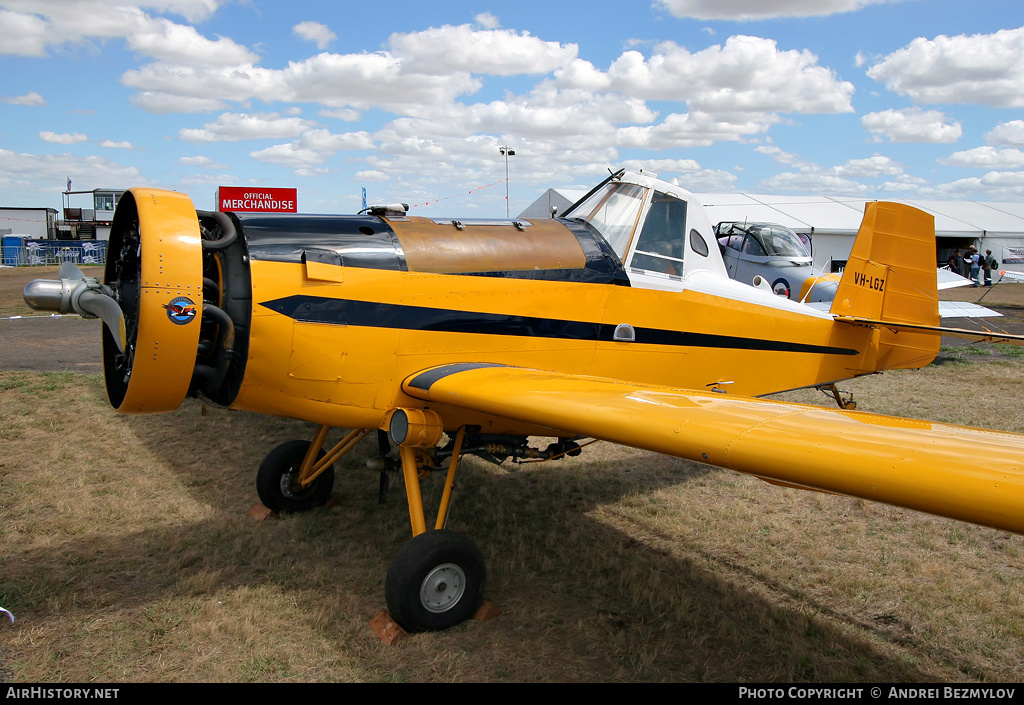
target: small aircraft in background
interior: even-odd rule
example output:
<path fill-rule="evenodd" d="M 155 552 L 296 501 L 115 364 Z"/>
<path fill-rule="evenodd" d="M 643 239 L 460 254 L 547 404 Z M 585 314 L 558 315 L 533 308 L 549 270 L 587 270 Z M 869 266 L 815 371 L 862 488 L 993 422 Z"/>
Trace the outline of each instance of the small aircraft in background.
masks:
<path fill-rule="evenodd" d="M 768 287 L 776 294 L 804 303 L 832 303 L 841 277 L 841 272 L 815 274 L 813 269 L 811 243 L 808 237 L 776 223 L 723 221 L 715 225 L 714 229 L 728 274 L 733 279 L 761 288 Z M 937 285 L 939 290 L 971 285 L 971 280 L 960 276 L 946 267 L 939 267 L 937 271 Z M 1000 315 L 980 306 L 974 315 Z M 972 309 L 958 306 L 957 314 Z"/>
<path fill-rule="evenodd" d="M 808 237 L 776 223 L 723 221 L 713 226 L 729 277 L 759 288 L 767 289 L 778 295 L 827 311 L 835 297 L 841 277 L 841 272 L 815 274 L 812 264 L 811 242 Z M 976 318 L 1001 317 L 1000 313 L 974 303 L 947 301 L 939 301 L 940 318 Z M 939 290 L 971 285 L 969 280 L 943 266 L 937 269 L 937 286 Z"/>
<path fill-rule="evenodd" d="M 870 203 L 830 309 L 824 312 L 730 278 L 704 208 L 688 192 L 651 176 L 618 171 L 597 186 L 557 221 L 413 218 L 402 205 L 372 207 L 360 215 L 280 215 L 197 211 L 184 194 L 147 188 L 126 191 L 114 216 L 102 282 L 69 264 L 56 280 L 28 284 L 24 298 L 33 308 L 100 316 L 106 389 L 111 406 L 126 414 L 173 412 L 187 396 L 200 396 L 217 405 L 306 420 L 318 426 L 311 439 L 287 440 L 269 453 L 256 472 L 256 491 L 267 508 L 283 513 L 321 506 L 332 494 L 335 461 L 368 434 L 377 440 L 382 484 L 394 472 L 403 478 L 413 538 L 394 556 L 385 581 L 385 596 L 392 619 L 409 631 L 445 629 L 473 615 L 483 596 L 486 572 L 481 553 L 467 536 L 446 527 L 460 457 L 552 460 L 581 453 L 581 437 L 607 440 L 755 475 L 778 485 L 846 494 L 1024 533 L 1024 436 L 855 412 L 835 383 L 881 370 L 920 367 L 933 361 L 942 334 L 1021 345 L 1024 337 L 941 328 L 938 324 L 933 221 L 926 213 L 898 204 Z M 829 409 L 765 400 L 763 395 L 813 386 L 833 393 L 839 408 Z M 419 486 L 422 476 L 444 473 L 445 486 L 435 522 L 429 526 Z M 323 446 L 331 428 L 355 429 L 331 449 Z M 543 447 L 530 446 L 530 437 L 554 437 Z"/>
<path fill-rule="evenodd" d="M 831 301 L 838 282 L 830 287 L 818 286 L 813 288 L 809 298 L 801 300 L 801 292 L 806 293 L 803 283 L 814 277 L 810 239 L 778 224 L 757 222 L 719 222 L 714 228 L 725 265 L 729 276 L 739 281 L 751 283 L 755 286 L 769 286 L 774 294 L 799 301 L 804 300 L 812 302 Z"/>

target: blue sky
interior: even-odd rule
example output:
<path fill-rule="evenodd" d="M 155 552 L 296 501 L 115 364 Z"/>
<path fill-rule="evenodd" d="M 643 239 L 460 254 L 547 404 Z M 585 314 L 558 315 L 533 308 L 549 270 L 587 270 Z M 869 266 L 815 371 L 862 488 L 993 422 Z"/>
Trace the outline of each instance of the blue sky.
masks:
<path fill-rule="evenodd" d="M 357 211 L 363 186 L 371 203 L 404 201 L 420 215 L 505 216 L 504 162 L 497 147 L 510 145 L 510 210 L 517 214 L 548 187 L 587 188 L 617 167 L 644 168 L 697 193 L 730 192 L 1003 201 L 1024 201 L 1024 3 L 1014 0 L 652 0 L 641 2 L 386 2 L 367 3 L 194 0 L 0 0 L 0 206 L 58 206 L 68 177 L 76 188 L 152 186 L 187 192 L 199 208 L 212 208 L 217 185 L 297 187 L 302 212 Z"/>

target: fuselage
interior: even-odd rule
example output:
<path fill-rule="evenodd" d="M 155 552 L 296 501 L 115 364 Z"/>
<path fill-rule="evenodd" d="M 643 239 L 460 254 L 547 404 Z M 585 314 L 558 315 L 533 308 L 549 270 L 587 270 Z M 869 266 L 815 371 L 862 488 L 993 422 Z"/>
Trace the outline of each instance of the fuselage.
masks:
<path fill-rule="evenodd" d="M 837 317 L 729 278 L 705 211 L 688 192 L 647 175 L 618 172 L 589 193 L 560 219 L 475 221 L 410 217 L 402 209 L 382 208 L 365 215 L 269 215 L 195 211 L 187 197 L 172 192 L 138 189 L 125 193 L 113 223 L 105 282 L 57 282 L 52 304 L 63 309 L 71 285 L 117 302 L 104 333 L 105 376 L 111 405 L 125 413 L 158 413 L 175 409 L 186 395 L 201 395 L 220 405 L 297 418 L 335 427 L 379 428 L 390 410 L 425 405 L 403 394 L 402 381 L 430 367 L 463 363 L 486 363 L 746 397 L 835 382 L 884 368 L 923 366 L 934 356 L 937 338 L 857 323 L 859 317 L 935 324 L 938 312 L 926 272 L 886 265 L 868 254 L 832 307 Z M 446 430 L 476 424 L 493 433 L 526 434 L 561 431 L 471 415 L 454 405 L 442 415 Z M 922 258 L 931 259 L 925 224 L 919 225 Z M 867 253 L 875 241 L 869 232 L 862 242 Z M 883 250 L 896 238 L 877 240 Z M 887 214 L 877 227 L 890 229 Z"/>
<path fill-rule="evenodd" d="M 401 395 L 401 380 L 432 366 L 463 362 L 487 362 L 690 389 L 754 396 L 848 378 L 874 370 L 866 329 L 835 325 L 831 316 L 729 280 L 705 269 L 674 278 L 672 290 L 635 286 L 619 260 L 580 224 L 547 221 L 552 232 L 577 230 L 578 256 L 568 268 L 552 261 L 547 269 L 512 269 L 492 264 L 490 272 L 426 272 L 413 270 L 405 231 L 434 229 L 433 242 L 452 243 L 473 238 L 468 228 L 418 219 L 360 225 L 373 233 L 327 235 L 328 231 L 352 230 L 351 222 L 320 220 L 316 248 L 297 236 L 290 252 L 272 235 L 274 218 L 238 218 L 248 246 L 252 293 L 251 321 L 244 380 L 231 406 L 302 418 L 339 427 L 378 427 L 389 408 L 419 404 Z M 501 248 L 502 237 L 515 244 L 518 231 L 511 225 L 488 225 L 489 251 Z M 494 418 L 493 431 L 529 431 Z M 453 429 L 466 421 L 453 409 L 444 422 Z M 586 248 L 593 247 L 588 272 Z"/>

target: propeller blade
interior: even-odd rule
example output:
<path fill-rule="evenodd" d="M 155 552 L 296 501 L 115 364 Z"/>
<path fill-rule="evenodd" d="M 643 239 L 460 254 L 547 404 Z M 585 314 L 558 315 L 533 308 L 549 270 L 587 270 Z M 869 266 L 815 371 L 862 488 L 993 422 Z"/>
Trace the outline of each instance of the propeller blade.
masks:
<path fill-rule="evenodd" d="M 84 272 L 76 265 L 68 261 L 62 263 L 59 272 L 59 276 L 61 279 L 84 280 L 85 276 Z"/>
<path fill-rule="evenodd" d="M 100 318 L 104 323 L 112 335 L 118 347 L 119 351 L 124 352 L 127 342 L 126 326 L 123 313 L 115 300 L 108 295 L 98 290 L 90 289 L 82 292 L 77 299 L 77 307 L 86 312 Z"/>

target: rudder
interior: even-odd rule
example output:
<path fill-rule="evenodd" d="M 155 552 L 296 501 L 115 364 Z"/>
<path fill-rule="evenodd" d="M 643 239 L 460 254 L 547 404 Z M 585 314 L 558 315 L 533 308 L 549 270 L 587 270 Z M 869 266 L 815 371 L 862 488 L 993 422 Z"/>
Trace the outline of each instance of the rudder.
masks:
<path fill-rule="evenodd" d="M 936 272 L 934 218 L 925 212 L 906 205 L 888 202 L 871 202 L 865 205 L 865 214 L 833 302 L 831 313 L 842 319 L 938 326 L 939 320 Z M 938 351 L 939 335 L 892 330 L 880 325 L 877 369 L 920 367 L 930 363 Z"/>

